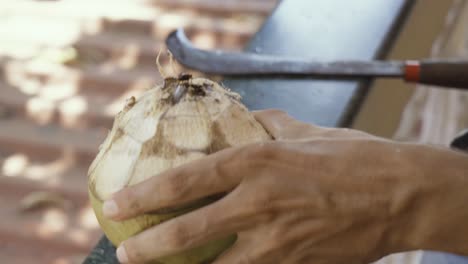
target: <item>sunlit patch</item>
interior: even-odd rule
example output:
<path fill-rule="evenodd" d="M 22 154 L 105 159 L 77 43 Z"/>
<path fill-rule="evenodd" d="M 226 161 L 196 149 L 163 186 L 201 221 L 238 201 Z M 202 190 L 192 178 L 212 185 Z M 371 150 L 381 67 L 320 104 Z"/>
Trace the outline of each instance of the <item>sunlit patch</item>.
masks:
<path fill-rule="evenodd" d="M 86 229 L 95 229 L 99 227 L 96 217 L 93 210 L 89 205 L 88 207 L 84 208 L 79 214 L 79 222 L 82 227 Z"/>
<path fill-rule="evenodd" d="M 64 174 L 69 169 L 74 166 L 75 162 L 75 153 L 71 150 L 65 150 L 61 157 L 53 161 L 47 163 L 41 164 L 32 164 L 26 168 L 24 172 L 24 176 L 29 179 L 36 180 L 42 180 L 46 179 L 51 181 L 46 182 L 52 184 L 50 185 L 58 184 L 61 180 L 57 177 Z"/>
<path fill-rule="evenodd" d="M 151 19 L 159 13 L 159 9 L 152 5 L 150 9 L 145 5 L 136 5 L 131 3 L 131 1 L 122 1 L 117 5 L 115 5 L 115 0 L 101 0 L 94 2 L 91 9 L 86 10 L 87 15 L 97 15 L 113 19 L 133 19 L 137 18 L 142 19 Z M 78 10 L 76 8 L 82 9 L 88 5 L 83 4 L 83 1 L 77 0 L 71 0 L 69 1 L 63 1 L 66 6 L 72 11 Z"/>
<path fill-rule="evenodd" d="M 23 212 L 34 210 L 40 208 L 52 207 L 63 208 L 70 208 L 72 205 L 72 201 L 67 199 L 61 195 L 57 193 L 50 191 L 32 191 L 24 196 L 19 202 L 19 207 Z"/>
<path fill-rule="evenodd" d="M 77 83 L 57 83 L 53 84 L 50 84 L 46 86 L 41 90 L 40 95 L 42 98 L 50 100 L 55 101 L 61 100 L 69 97 L 75 95 L 78 90 L 76 84 Z M 71 74 L 67 73 L 64 75 L 71 76 L 69 75 Z"/>
<path fill-rule="evenodd" d="M 80 96 L 75 96 L 69 99 L 68 99 L 61 103 L 59 107 L 61 124 L 67 127 L 79 127 L 85 124 L 83 121 L 83 116 L 86 112 L 88 108 L 88 102 L 84 97 Z"/>
<path fill-rule="evenodd" d="M 86 231 L 78 229 L 72 229 L 67 232 L 67 237 L 68 237 L 74 242 L 78 244 L 84 245 L 90 242 L 89 234 Z"/>
<path fill-rule="evenodd" d="M 86 99 L 82 96 L 75 96 L 71 98 L 66 100 L 60 104 L 59 108 L 61 113 L 68 117 L 69 116 L 76 116 L 81 115 L 85 113 L 88 107 L 88 104 Z"/>
<path fill-rule="evenodd" d="M 40 124 L 45 124 L 51 121 L 53 117 L 55 105 L 53 102 L 47 99 L 40 97 L 33 97 L 26 102 L 26 109 L 27 115 L 33 119 Z"/>
<path fill-rule="evenodd" d="M 26 168 L 29 162 L 28 158 L 26 155 L 22 154 L 14 154 L 16 155 L 9 156 L 3 163 L 2 169 L 2 173 L 6 176 L 13 177 L 20 175 Z"/>
<path fill-rule="evenodd" d="M 0 44 L 0 54 L 18 59 L 27 59 L 33 56 L 38 52 L 39 48 L 39 47 L 35 46 L 31 46 L 30 43 L 25 43 L 23 42 L 21 43 L 17 41 L 1 41 Z"/>
<path fill-rule="evenodd" d="M 36 57 L 36 60 L 52 63 L 59 64 L 64 64 L 69 63 L 75 60 L 76 60 L 78 54 L 76 49 L 72 47 L 64 47 L 62 48 L 46 48 L 40 52 L 39 53 Z"/>
<path fill-rule="evenodd" d="M 158 18 L 158 22 L 159 26 L 164 27 L 172 28 L 176 28 L 183 25 L 187 25 L 190 21 L 190 17 L 186 16 L 186 15 L 171 13 L 166 13 L 164 14 L 159 16 Z"/>
<path fill-rule="evenodd" d="M 30 42 L 37 44 L 48 45 L 46 44 L 64 45 L 76 41 L 80 34 L 79 22 L 71 20 L 58 20 L 51 16 L 49 17 L 29 15 L 24 13 L 17 13 L 11 16 L 4 22 L 6 25 L 10 25 L 12 31 L 16 33 L 16 39 L 25 39 Z M 28 5 L 23 7 L 28 10 Z M 25 1 L 16 1 L 20 3 Z M 4 33 L 13 33 L 7 31 Z M 42 30 L 37 30 L 39 28 Z M 30 4 L 29 8 L 31 8 Z M 60 21 L 60 23 L 56 22 Z"/>
<path fill-rule="evenodd" d="M 33 79 L 23 80 L 20 86 L 18 86 L 18 90 L 19 90 L 23 93 L 29 95 L 33 95 L 37 94 L 40 90 L 41 86 L 41 83 L 37 80 Z"/>
<path fill-rule="evenodd" d="M 52 62 L 50 59 L 45 59 L 46 53 L 46 51 L 42 51 L 45 55 L 37 54 L 35 57 L 24 64 L 24 69 L 29 73 L 33 74 L 44 75 L 63 72 L 65 71 L 63 65 Z M 46 55 L 49 56 L 51 55 Z"/>
<path fill-rule="evenodd" d="M 43 238 L 49 238 L 54 235 L 65 230 L 68 225 L 68 218 L 66 214 L 62 210 L 56 209 L 48 209 L 42 218 L 37 230 L 38 235 Z"/>
<path fill-rule="evenodd" d="M 209 49 L 214 48 L 216 44 L 216 40 L 214 34 L 209 32 L 203 32 L 195 34 L 192 38 L 192 42 L 193 40 L 194 45 L 200 48 Z"/>
<path fill-rule="evenodd" d="M 27 168 L 24 174 L 25 178 L 27 178 L 33 180 L 41 180 L 48 179 L 56 175 L 57 171 L 57 169 L 61 167 L 59 164 L 50 164 L 44 165 L 40 164 L 42 165 L 32 165 Z"/>

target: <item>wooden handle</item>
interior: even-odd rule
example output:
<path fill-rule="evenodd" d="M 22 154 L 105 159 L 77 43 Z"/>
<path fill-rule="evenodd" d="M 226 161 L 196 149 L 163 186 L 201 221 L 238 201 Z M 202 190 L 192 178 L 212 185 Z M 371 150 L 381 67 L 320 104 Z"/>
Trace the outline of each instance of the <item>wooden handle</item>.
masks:
<path fill-rule="evenodd" d="M 427 60 L 421 61 L 407 61 L 405 64 L 405 80 L 411 82 L 416 82 L 429 85 L 434 85 L 448 88 L 467 89 L 468 91 L 468 61 Z"/>

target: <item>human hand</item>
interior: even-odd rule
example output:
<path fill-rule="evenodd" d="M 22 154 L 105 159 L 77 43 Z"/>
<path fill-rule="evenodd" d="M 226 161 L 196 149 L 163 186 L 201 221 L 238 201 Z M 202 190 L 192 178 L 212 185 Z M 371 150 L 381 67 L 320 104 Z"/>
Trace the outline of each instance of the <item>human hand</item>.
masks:
<path fill-rule="evenodd" d="M 220 237 L 234 233 L 238 234 L 237 242 L 214 262 L 221 263 L 368 263 L 390 253 L 424 247 L 435 247 L 439 246 L 432 237 L 437 233 L 433 227 L 445 225 L 443 221 L 433 213 L 449 201 L 436 186 L 444 186 L 446 191 L 460 192 L 450 178 L 439 175 L 441 161 L 455 166 L 466 162 L 464 155 L 441 149 L 426 146 L 396 143 L 353 130 L 315 127 L 295 120 L 280 111 L 264 111 L 255 113 L 256 117 L 275 139 L 275 141 L 224 150 L 197 161 L 163 173 L 146 181 L 116 193 L 112 198 L 119 210 L 108 217 L 121 220 L 147 212 L 186 203 L 213 194 L 228 192 L 226 196 L 214 203 L 153 227 L 123 242 L 117 252 L 122 262 L 138 263 L 183 251 Z"/>

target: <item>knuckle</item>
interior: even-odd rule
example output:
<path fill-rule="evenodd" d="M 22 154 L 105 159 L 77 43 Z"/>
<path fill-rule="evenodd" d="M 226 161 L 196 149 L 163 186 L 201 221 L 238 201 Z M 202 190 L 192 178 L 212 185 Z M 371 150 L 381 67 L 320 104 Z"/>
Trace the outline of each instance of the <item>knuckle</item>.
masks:
<path fill-rule="evenodd" d="M 273 142 L 267 142 L 265 143 L 261 143 L 252 145 L 245 149 L 244 157 L 247 161 L 258 160 L 267 160 L 265 161 L 273 160 L 277 158 L 277 150 Z"/>
<path fill-rule="evenodd" d="M 188 230 L 180 225 L 174 224 L 167 232 L 167 245 L 173 249 L 185 248 L 183 247 L 187 244 L 189 240 L 188 233 L 189 235 Z"/>
<path fill-rule="evenodd" d="M 269 165 L 279 159 L 278 152 L 272 142 L 267 142 L 265 143 L 261 143 L 250 145 L 246 147 L 242 148 L 236 156 L 238 158 L 237 162 L 232 162 L 237 166 L 236 170 L 244 170 L 242 173 L 244 178 L 257 175 L 262 175 L 270 167 Z M 238 167 L 240 162 L 241 168 Z M 255 170 L 255 174 L 251 173 Z"/>
<path fill-rule="evenodd" d="M 178 175 L 173 175 L 172 177 L 167 179 L 165 182 L 165 184 L 161 184 L 159 192 L 161 195 L 160 197 L 162 202 L 170 202 L 176 199 L 178 199 L 184 196 L 188 191 L 187 185 L 185 180 L 184 180 L 182 176 Z"/>

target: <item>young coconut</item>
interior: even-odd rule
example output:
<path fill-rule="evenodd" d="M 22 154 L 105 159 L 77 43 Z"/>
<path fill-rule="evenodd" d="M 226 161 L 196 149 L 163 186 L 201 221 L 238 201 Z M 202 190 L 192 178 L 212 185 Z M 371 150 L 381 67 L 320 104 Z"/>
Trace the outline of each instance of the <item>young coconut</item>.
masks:
<path fill-rule="evenodd" d="M 165 78 L 163 85 L 147 91 L 137 100 L 132 97 L 122 111 L 117 114 L 111 131 L 99 149 L 99 153 L 89 168 L 89 194 L 95 214 L 105 234 L 114 245 L 118 245 L 127 238 L 163 221 L 195 209 L 214 201 L 212 196 L 186 206 L 144 215 L 121 222 L 112 221 L 103 217 L 102 208 L 103 201 L 109 198 L 112 193 L 145 180 L 166 170 L 197 159 L 226 148 L 257 142 L 270 141 L 270 136 L 239 101 L 238 95 L 225 89 L 213 81 L 202 78 L 193 78 L 186 74 L 176 78 Z M 235 242 L 236 236 L 232 235 L 180 254 L 165 257 L 153 262 L 170 264 L 187 263 L 205 263 L 213 259 Z"/>

